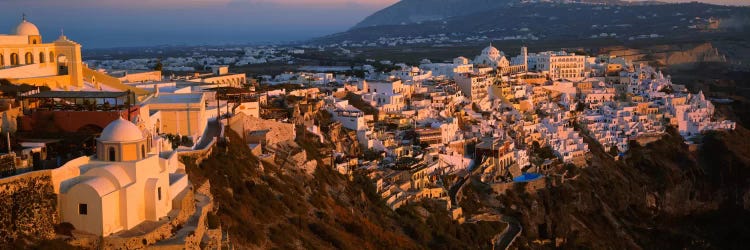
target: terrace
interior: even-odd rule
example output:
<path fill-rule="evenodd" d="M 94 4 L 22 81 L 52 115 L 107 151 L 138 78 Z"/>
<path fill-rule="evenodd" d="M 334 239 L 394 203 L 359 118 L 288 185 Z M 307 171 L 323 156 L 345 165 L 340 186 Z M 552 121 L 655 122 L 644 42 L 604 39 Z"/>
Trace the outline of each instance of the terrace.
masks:
<path fill-rule="evenodd" d="M 106 112 L 113 111 L 131 110 L 131 105 L 135 99 L 135 94 L 129 91 L 123 92 L 80 91 L 45 91 L 21 97 L 24 102 L 24 114 L 30 114 L 34 111 L 102 111 Z"/>

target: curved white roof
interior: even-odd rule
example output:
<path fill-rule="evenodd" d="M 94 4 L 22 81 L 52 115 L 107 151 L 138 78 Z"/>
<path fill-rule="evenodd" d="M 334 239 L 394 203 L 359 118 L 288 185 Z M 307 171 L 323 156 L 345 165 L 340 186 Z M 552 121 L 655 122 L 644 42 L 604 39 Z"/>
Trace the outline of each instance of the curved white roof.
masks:
<path fill-rule="evenodd" d="M 15 29 L 14 35 L 40 35 L 40 33 L 36 25 L 24 19 Z"/>
<path fill-rule="evenodd" d="M 109 179 L 116 188 L 121 188 L 126 186 L 134 182 L 130 175 L 126 171 L 123 166 L 117 165 L 106 165 L 108 166 L 92 168 L 83 175 L 90 176 L 95 176 Z"/>
<path fill-rule="evenodd" d="M 80 185 L 87 186 L 94 190 L 100 196 L 98 197 L 102 197 L 110 193 L 115 191 L 116 189 L 115 185 L 108 179 L 103 177 L 96 177 L 79 184 Z"/>
<path fill-rule="evenodd" d="M 104 128 L 98 140 L 105 142 L 129 142 L 142 140 L 144 139 L 143 132 L 135 124 L 120 117 L 120 118 L 112 122 Z"/>

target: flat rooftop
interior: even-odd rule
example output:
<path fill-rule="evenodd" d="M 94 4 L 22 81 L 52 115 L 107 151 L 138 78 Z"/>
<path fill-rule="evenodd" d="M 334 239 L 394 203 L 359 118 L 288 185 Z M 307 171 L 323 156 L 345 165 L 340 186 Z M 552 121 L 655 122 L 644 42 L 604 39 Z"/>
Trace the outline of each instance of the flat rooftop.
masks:
<path fill-rule="evenodd" d="M 145 101 L 144 103 L 149 104 L 163 104 L 186 103 L 201 103 L 203 100 L 204 93 L 186 93 L 184 94 L 159 94 L 159 97 L 155 96 Z"/>
<path fill-rule="evenodd" d="M 24 98 L 118 98 L 127 96 L 130 92 L 115 92 L 93 91 L 47 91 L 29 95 Z"/>

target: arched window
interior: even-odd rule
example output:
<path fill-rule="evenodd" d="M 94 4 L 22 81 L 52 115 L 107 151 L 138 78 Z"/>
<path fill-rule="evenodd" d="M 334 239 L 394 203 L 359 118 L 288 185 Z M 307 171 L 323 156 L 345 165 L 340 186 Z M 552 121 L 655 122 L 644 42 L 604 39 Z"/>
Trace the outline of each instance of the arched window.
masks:
<path fill-rule="evenodd" d="M 40 52 L 39 55 L 39 63 L 45 63 L 45 56 L 44 52 Z"/>
<path fill-rule="evenodd" d="M 13 65 L 18 65 L 20 64 L 19 59 L 19 57 L 17 53 L 12 53 L 10 59 L 10 64 Z"/>
<path fill-rule="evenodd" d="M 25 55 L 25 64 L 33 64 L 34 62 L 33 54 L 31 52 L 27 52 Z"/>
<path fill-rule="evenodd" d="M 49 52 L 49 62 L 51 63 L 55 61 L 54 58 L 54 52 Z"/>
<path fill-rule="evenodd" d="M 109 161 L 116 161 L 116 155 L 114 147 L 109 147 L 108 153 L 109 157 L 108 156 Z"/>
<path fill-rule="evenodd" d="M 144 159 L 146 158 L 146 149 L 145 145 L 142 145 L 141 148 L 141 158 Z"/>

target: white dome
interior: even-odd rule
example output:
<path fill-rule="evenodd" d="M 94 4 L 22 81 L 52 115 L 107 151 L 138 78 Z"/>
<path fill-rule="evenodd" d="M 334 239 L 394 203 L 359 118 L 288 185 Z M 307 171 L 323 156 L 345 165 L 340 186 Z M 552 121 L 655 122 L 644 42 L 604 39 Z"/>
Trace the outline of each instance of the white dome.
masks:
<path fill-rule="evenodd" d="M 40 35 L 40 33 L 37 27 L 32 23 L 25 20 L 24 20 L 16 27 L 15 31 L 15 35 L 28 35 L 26 36 L 33 35 Z"/>
<path fill-rule="evenodd" d="M 144 140 L 143 133 L 135 124 L 120 117 L 120 118 L 112 122 L 104 128 L 98 140 L 104 142 L 128 142 Z"/>
<path fill-rule="evenodd" d="M 492 46 L 488 46 L 481 52 L 484 54 L 488 55 L 495 54 L 499 54 L 500 51 L 494 47 Z"/>

